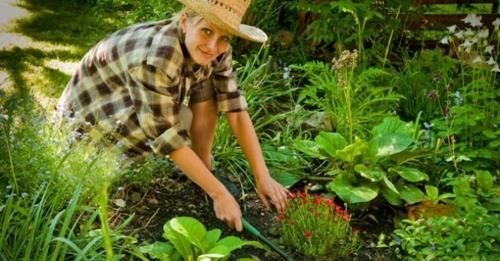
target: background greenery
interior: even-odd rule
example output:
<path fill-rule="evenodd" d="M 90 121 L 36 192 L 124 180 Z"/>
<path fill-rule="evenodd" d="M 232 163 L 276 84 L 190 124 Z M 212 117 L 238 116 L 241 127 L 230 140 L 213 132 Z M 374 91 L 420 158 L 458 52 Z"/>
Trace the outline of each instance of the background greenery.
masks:
<path fill-rule="evenodd" d="M 235 64 L 266 159 L 273 176 L 291 189 L 303 189 L 301 180 L 320 187 L 319 192 L 327 194 L 348 205 L 354 217 L 370 216 L 379 219 L 377 209 L 384 208 L 395 214 L 394 233 L 379 236 L 378 247 L 392 249 L 397 257 L 408 259 L 454 257 L 464 259 L 498 259 L 499 217 L 499 152 L 498 59 L 499 29 L 492 26 L 486 38 L 479 33 L 484 27 L 462 24 L 453 32 L 446 28 L 433 32 L 419 32 L 419 39 L 446 36 L 450 43 L 432 51 L 406 44 L 417 32 L 407 29 L 401 19 L 405 13 L 464 13 L 491 12 L 491 5 L 442 5 L 414 7 L 410 1 L 305 1 L 297 0 L 275 1 L 254 0 L 244 22 L 262 27 L 269 35 L 271 40 L 263 46 L 239 40 L 234 41 Z M 30 37 L 32 43 L 25 46 L 7 47 L 0 50 L 0 70 L 9 76 L 0 84 L 0 239 L 0 257 L 7 260 L 90 259 L 127 257 L 145 259 L 133 234 L 124 234 L 123 229 L 133 216 L 121 224 L 108 225 L 107 211 L 109 195 L 121 185 L 132 184 L 148 185 L 155 177 L 169 175 L 175 170 L 167 160 L 153 157 L 135 168 L 119 169 L 117 153 L 90 143 L 69 130 L 56 132 L 51 122 L 52 107 L 72 74 L 57 64 L 72 66 L 96 43 L 107 34 L 133 23 L 167 18 L 182 7 L 176 1 L 84 0 L 63 1 L 57 0 L 38 1 L 24 0 L 18 4 L 32 13 L 11 25 L 9 30 Z M 226 123 L 222 121 L 218 128 L 214 152 L 215 166 L 231 173 L 246 192 L 253 189 L 249 168 Z M 443 216 L 422 214 L 422 219 L 410 220 L 406 214 L 407 208 L 426 201 L 453 206 L 454 212 Z M 337 67 L 345 50 L 358 53 L 349 66 Z M 457 36 L 458 29 L 469 33 L 463 39 Z"/>

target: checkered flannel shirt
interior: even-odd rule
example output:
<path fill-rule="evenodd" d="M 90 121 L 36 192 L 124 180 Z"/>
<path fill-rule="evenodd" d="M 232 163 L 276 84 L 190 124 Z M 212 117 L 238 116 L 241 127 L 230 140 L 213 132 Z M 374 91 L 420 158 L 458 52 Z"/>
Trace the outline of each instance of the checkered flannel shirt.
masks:
<path fill-rule="evenodd" d="M 239 89 L 232 66 L 231 50 L 221 55 L 208 67 L 196 66 L 190 58 L 174 19 L 134 25 L 113 33 L 101 41 L 84 56 L 79 67 L 66 87 L 59 101 L 58 110 L 85 131 L 84 126 L 98 126 L 100 130 L 110 134 L 125 150 L 125 155 L 135 158 L 142 158 L 151 152 L 167 155 L 188 142 L 189 134 L 179 119 L 180 106 L 190 94 L 191 89 L 198 88 L 203 85 L 212 85 L 215 91 L 217 107 L 220 112 L 233 112 L 246 110 L 247 106 L 246 101 Z"/>

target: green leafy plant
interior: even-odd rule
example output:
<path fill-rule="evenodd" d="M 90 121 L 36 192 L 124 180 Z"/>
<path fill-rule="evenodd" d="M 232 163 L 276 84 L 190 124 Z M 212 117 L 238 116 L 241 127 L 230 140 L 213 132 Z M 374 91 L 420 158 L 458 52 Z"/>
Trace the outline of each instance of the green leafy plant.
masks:
<path fill-rule="evenodd" d="M 404 202 L 411 204 L 425 200 L 425 194 L 414 184 L 428 180 L 428 175 L 416 168 L 411 166 L 410 162 L 430 154 L 426 150 L 414 149 L 412 145 L 418 135 L 414 124 L 404 122 L 395 117 L 389 117 L 371 130 L 371 138 L 367 141 L 357 137 L 353 143 L 349 143 L 341 134 L 332 132 L 320 132 L 314 142 L 305 140 L 296 142 L 296 148 L 311 156 L 329 160 L 331 170 L 326 174 L 334 176 L 334 180 L 327 184 L 327 188 L 337 194 L 343 200 L 350 203 L 370 202 L 381 193 L 388 202 L 394 205 L 400 205 Z"/>
<path fill-rule="evenodd" d="M 303 71 L 308 80 L 308 84 L 302 90 L 297 101 L 311 108 L 324 113 L 324 121 L 329 125 L 328 130 L 334 130 L 352 142 L 355 136 L 365 137 L 369 129 L 384 118 L 392 114 L 393 106 L 401 97 L 393 93 L 389 85 L 390 74 L 379 68 L 372 68 L 358 72 L 354 71 L 357 65 L 357 52 L 344 51 L 339 58 L 334 59 L 332 65 L 321 62 L 309 62 L 303 65 L 290 67 Z"/>
<path fill-rule="evenodd" d="M 264 248 L 258 241 L 245 241 L 235 236 L 228 236 L 220 239 L 221 233 L 220 229 L 214 229 L 207 231 L 204 225 L 196 219 L 191 217 L 175 217 L 165 223 L 163 237 L 170 241 L 169 243 L 158 241 L 152 244 L 141 247 L 141 251 L 150 255 L 151 257 L 162 260 L 225 260 L 229 258 L 232 251 L 245 246 L 253 246 L 259 248 Z"/>
<path fill-rule="evenodd" d="M 331 260 L 335 258 L 345 256 L 356 251 L 359 245 L 358 231 L 351 228 L 350 224 L 351 216 L 346 210 L 335 204 L 331 198 L 324 199 L 321 195 L 313 197 L 305 193 L 289 194 L 289 208 L 284 214 L 280 214 L 276 217 L 281 221 L 281 232 L 283 243 L 291 248 L 295 249 L 308 258 L 312 258 L 315 260 Z"/>

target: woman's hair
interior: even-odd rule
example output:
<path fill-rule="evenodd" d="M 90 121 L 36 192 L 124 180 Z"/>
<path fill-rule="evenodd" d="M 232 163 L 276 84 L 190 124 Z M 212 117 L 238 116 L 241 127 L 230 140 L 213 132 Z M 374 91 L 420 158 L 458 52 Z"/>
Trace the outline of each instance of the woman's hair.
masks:
<path fill-rule="evenodd" d="M 200 15 L 191 9 L 185 7 L 180 11 L 174 14 L 173 17 L 177 20 L 179 19 L 181 15 L 185 13 L 189 19 L 195 18 L 196 17 L 200 17 Z"/>

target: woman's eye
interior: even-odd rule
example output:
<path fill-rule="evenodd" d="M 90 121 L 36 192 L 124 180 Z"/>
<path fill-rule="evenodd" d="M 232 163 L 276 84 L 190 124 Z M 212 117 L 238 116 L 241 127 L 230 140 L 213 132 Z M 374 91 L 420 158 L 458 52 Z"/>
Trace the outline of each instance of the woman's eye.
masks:
<path fill-rule="evenodd" d="M 201 31 L 202 31 L 204 35 L 208 36 L 211 35 L 212 31 L 210 29 L 206 28 L 202 28 Z"/>
<path fill-rule="evenodd" d="M 226 36 L 225 36 L 221 37 L 221 39 L 222 41 L 227 43 L 230 42 L 230 37 Z"/>

